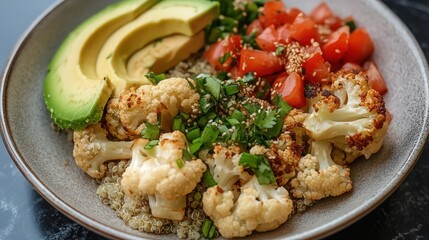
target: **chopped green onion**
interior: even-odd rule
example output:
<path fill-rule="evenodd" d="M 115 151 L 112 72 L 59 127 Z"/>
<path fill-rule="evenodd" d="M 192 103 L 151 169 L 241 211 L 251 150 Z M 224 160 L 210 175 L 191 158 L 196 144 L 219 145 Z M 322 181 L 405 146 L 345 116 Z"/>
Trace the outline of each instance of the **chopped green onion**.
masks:
<path fill-rule="evenodd" d="M 254 3 L 250 3 L 246 5 L 246 9 L 248 16 L 247 15 L 247 20 L 248 22 L 252 22 L 254 20 L 258 18 L 259 14 L 258 9 L 259 9 L 257 5 Z"/>
<path fill-rule="evenodd" d="M 345 22 L 345 25 L 349 26 L 350 30 L 350 32 L 354 32 L 352 31 L 356 30 L 357 27 L 354 21 L 353 20 L 349 20 Z"/>
<path fill-rule="evenodd" d="M 200 108 L 203 113 L 207 113 L 208 112 L 213 108 L 215 103 L 213 102 L 211 97 L 209 98 L 208 98 L 205 96 L 201 96 L 199 102 Z"/>
<path fill-rule="evenodd" d="M 195 87 L 193 83 L 187 78 L 186 79 L 189 85 L 192 90 L 195 90 Z"/>
<path fill-rule="evenodd" d="M 216 230 L 216 228 L 212 221 L 210 220 L 205 220 L 205 221 L 202 226 L 202 229 L 203 237 L 209 239 L 213 238 Z"/>
<path fill-rule="evenodd" d="M 227 80 L 228 78 L 228 73 L 226 72 L 218 72 L 216 75 L 217 78 L 221 80 Z"/>
<path fill-rule="evenodd" d="M 214 143 L 220 133 L 219 129 L 216 127 L 212 125 L 206 125 L 201 135 L 201 141 L 205 147 L 211 147 L 212 143 Z"/>
<path fill-rule="evenodd" d="M 178 159 L 177 158 L 176 163 L 180 170 L 184 165 L 185 164 L 184 161 L 182 159 Z"/>
<path fill-rule="evenodd" d="M 217 183 L 214 179 L 211 173 L 210 174 L 210 170 L 206 170 L 206 171 L 203 175 L 203 180 L 204 184 L 208 187 L 212 187 L 216 185 L 217 185 Z"/>
<path fill-rule="evenodd" d="M 190 152 L 194 155 L 199 151 L 203 144 L 201 141 L 201 138 L 196 138 L 198 139 L 193 140 L 189 147 Z"/>
<path fill-rule="evenodd" d="M 160 134 L 160 130 L 158 126 L 159 125 L 152 125 L 151 123 L 147 122 L 145 124 L 146 128 L 142 130 L 141 135 L 144 138 L 152 140 L 157 139 L 158 139 Z"/>
<path fill-rule="evenodd" d="M 239 93 L 239 86 L 236 84 L 230 84 L 232 85 L 228 85 L 224 86 L 224 89 L 227 96 L 229 96 L 233 95 L 237 93 Z"/>
<path fill-rule="evenodd" d="M 229 52 L 228 52 L 222 56 L 218 59 L 218 62 L 221 64 L 223 64 L 231 57 L 231 53 Z"/>
<path fill-rule="evenodd" d="M 191 142 L 196 139 L 200 137 L 201 136 L 201 132 L 200 128 L 196 127 L 197 128 L 190 129 L 186 135 L 187 139 Z"/>
<path fill-rule="evenodd" d="M 226 118 L 226 119 L 230 124 L 234 126 L 235 125 L 239 125 L 241 122 L 234 118 Z"/>
<path fill-rule="evenodd" d="M 153 140 L 149 141 L 145 146 L 144 149 L 148 150 L 153 148 L 154 147 L 158 145 L 159 141 L 160 140 Z"/>
<path fill-rule="evenodd" d="M 278 56 L 282 54 L 284 52 L 285 48 L 285 47 L 281 45 L 277 47 L 275 53 L 276 56 Z"/>
<path fill-rule="evenodd" d="M 245 83 L 254 83 L 256 80 L 255 76 L 253 72 L 248 72 L 250 73 L 247 73 L 243 76 L 242 81 Z"/>
<path fill-rule="evenodd" d="M 196 192 L 193 197 L 195 201 L 200 201 L 202 198 L 202 194 L 200 192 Z"/>
<path fill-rule="evenodd" d="M 182 152 L 182 154 L 183 160 L 187 161 L 191 161 L 192 159 L 192 155 L 187 149 L 183 149 Z"/>
<path fill-rule="evenodd" d="M 222 29 L 221 31 L 220 27 L 215 27 L 211 29 L 207 35 L 207 41 L 209 44 L 213 44 L 213 43 L 217 42 L 218 38 L 219 39 L 222 32 Z"/>
<path fill-rule="evenodd" d="M 180 112 L 180 117 L 181 115 L 184 120 L 188 120 L 190 117 L 190 115 L 189 114 L 184 112 Z"/>
<path fill-rule="evenodd" d="M 165 75 L 166 74 L 159 74 L 157 75 L 153 72 L 151 72 L 145 75 L 145 77 L 149 80 L 155 85 L 158 84 L 158 83 L 166 78 Z"/>
<path fill-rule="evenodd" d="M 183 120 L 181 116 L 176 116 L 173 121 L 173 131 L 177 130 L 180 131 L 182 130 L 183 126 Z"/>
<path fill-rule="evenodd" d="M 219 100 L 221 96 L 222 85 L 220 80 L 211 76 L 207 78 L 206 77 L 206 82 L 205 87 L 206 87 L 208 92 L 217 100 Z"/>

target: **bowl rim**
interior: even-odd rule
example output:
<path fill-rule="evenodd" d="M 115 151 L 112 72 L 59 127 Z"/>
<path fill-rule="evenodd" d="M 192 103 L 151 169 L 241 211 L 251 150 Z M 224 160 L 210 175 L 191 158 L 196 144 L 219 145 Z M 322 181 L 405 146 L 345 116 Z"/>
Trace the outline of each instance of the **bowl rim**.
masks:
<path fill-rule="evenodd" d="M 19 170 L 27 180 L 40 195 L 58 210 L 72 220 L 78 223 L 88 229 L 108 238 L 121 239 L 129 239 L 142 238 L 142 236 L 124 232 L 113 226 L 108 226 L 82 213 L 77 209 L 65 203 L 38 178 L 25 161 L 17 147 L 10 129 L 9 122 L 6 110 L 6 104 L 8 84 L 8 80 L 12 72 L 17 57 L 24 46 L 31 36 L 33 31 L 40 23 L 65 2 L 65 0 L 58 0 L 41 13 L 21 35 L 12 50 L 5 65 L 1 75 L 0 103 L 0 114 L 1 120 L 0 125 L 3 142 L 10 156 Z M 378 206 L 394 192 L 405 179 L 419 159 L 429 135 L 429 123 L 428 119 L 429 111 L 429 69 L 427 61 L 423 52 L 417 41 L 411 32 L 398 16 L 391 11 L 383 2 L 377 0 L 371 2 L 371 7 L 375 8 L 384 18 L 389 19 L 396 28 L 404 32 L 400 35 L 409 43 L 414 55 L 418 58 L 419 66 L 424 79 L 425 103 L 424 116 L 422 128 L 418 135 L 417 141 L 410 154 L 396 175 L 378 194 L 367 200 L 362 206 L 335 220 L 309 231 L 295 235 L 294 238 L 303 239 L 307 239 L 322 238 L 341 230 L 352 224 L 366 215 Z"/>

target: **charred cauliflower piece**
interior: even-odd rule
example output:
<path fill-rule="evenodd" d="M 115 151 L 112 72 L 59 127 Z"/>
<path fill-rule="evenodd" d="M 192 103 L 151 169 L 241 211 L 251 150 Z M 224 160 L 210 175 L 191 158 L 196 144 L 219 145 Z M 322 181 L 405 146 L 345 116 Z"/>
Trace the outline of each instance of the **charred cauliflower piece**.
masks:
<path fill-rule="evenodd" d="M 333 82 L 330 89 L 330 95 L 322 96 L 320 100 L 314 105 L 314 111 L 308 116 L 304 122 L 304 126 L 308 133 L 314 140 L 319 141 L 325 140 L 333 143 L 335 147 L 343 151 L 345 162 L 351 162 L 358 157 L 363 155 L 367 158 L 380 149 L 389 124 L 386 117 L 386 111 L 385 104 L 381 95 L 370 87 L 367 76 L 362 73 L 357 74 L 350 72 L 340 71 L 332 78 Z M 336 154 L 336 158 L 340 158 L 338 154 Z"/>
<path fill-rule="evenodd" d="M 110 134 L 114 137 L 121 140 L 125 140 L 134 139 L 140 136 L 136 135 L 130 135 L 123 126 L 120 120 L 119 111 L 119 99 L 117 98 L 113 98 L 111 99 L 110 99 L 106 107 L 106 112 L 105 117 L 107 128 Z"/>
<path fill-rule="evenodd" d="M 333 162 L 331 157 L 332 147 L 332 143 L 325 141 L 316 141 L 312 143 L 310 153 L 299 160 L 299 171 L 294 179 L 291 180 L 292 193 L 294 197 L 304 199 L 308 204 L 326 197 L 333 196 L 338 196 L 352 189 L 352 182 L 350 178 L 350 169 L 338 165 Z"/>
<path fill-rule="evenodd" d="M 154 125 L 158 123 L 159 116 L 161 118 L 161 128 L 165 131 L 169 131 L 171 127 L 174 118 L 179 112 L 183 112 L 195 116 L 199 113 L 199 95 L 195 90 L 191 88 L 190 84 L 194 84 L 192 80 L 188 80 L 183 78 L 170 78 L 162 81 L 156 85 L 143 85 L 136 89 L 132 88 L 121 93 L 119 100 L 119 118 L 123 127 L 129 134 L 137 136 L 140 135 L 145 126 L 146 121 Z"/>
<path fill-rule="evenodd" d="M 218 186 L 211 187 L 203 194 L 203 208 L 205 212 L 214 222 L 222 236 L 226 238 L 241 237 L 249 235 L 255 230 L 261 232 L 269 231 L 277 228 L 287 220 L 292 212 L 293 208 L 293 204 L 286 189 L 282 187 L 275 188 L 273 185 L 260 185 L 256 177 L 253 176 L 250 181 L 241 187 L 237 197 L 234 197 L 233 191 L 224 191 Z"/>
<path fill-rule="evenodd" d="M 144 139 L 139 139 L 133 147 L 131 163 L 124 173 L 121 183 L 125 193 L 129 196 L 134 197 L 145 195 L 149 195 L 149 202 L 151 210 L 153 216 L 160 218 L 175 220 L 182 220 L 185 214 L 186 200 L 186 194 L 190 193 L 197 185 L 206 169 L 206 165 L 200 159 L 188 161 L 183 160 L 183 152 L 187 147 L 187 141 L 185 136 L 179 131 L 162 134 L 159 141 L 159 145 L 149 149 L 144 149 L 148 141 Z"/>
<path fill-rule="evenodd" d="M 133 141 L 120 141 L 116 142 L 108 140 L 107 137 L 108 132 L 99 125 L 101 124 L 93 124 L 82 130 L 75 130 L 73 136 L 74 144 L 73 155 L 77 165 L 89 175 L 94 178 L 103 178 L 107 168 L 104 164 L 106 161 L 113 160 L 130 159 L 132 154 Z"/>

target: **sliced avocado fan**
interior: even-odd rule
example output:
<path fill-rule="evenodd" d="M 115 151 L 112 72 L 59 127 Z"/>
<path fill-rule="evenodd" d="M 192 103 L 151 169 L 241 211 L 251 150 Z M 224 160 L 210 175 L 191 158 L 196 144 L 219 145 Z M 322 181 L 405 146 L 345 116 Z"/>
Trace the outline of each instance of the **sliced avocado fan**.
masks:
<path fill-rule="evenodd" d="M 108 7 L 84 22 L 68 36 L 55 55 L 48 68 L 48 73 L 45 79 L 44 91 L 45 101 L 55 123 L 61 128 L 81 129 L 90 124 L 100 121 L 104 108 L 112 93 L 116 96 L 122 91 L 130 87 L 150 83 L 144 76 L 135 78 L 129 75 L 127 69 L 127 63 L 134 54 L 156 39 L 176 34 L 182 34 L 187 36 L 191 39 L 203 39 L 199 37 L 194 38 L 195 34 L 199 32 L 219 14 L 219 8 L 218 3 L 204 0 L 124 0 Z M 170 50 L 182 55 L 170 59 L 181 60 L 188 57 L 190 53 L 178 50 L 177 47 Z M 160 63 L 155 61 L 152 65 L 162 69 Z M 172 62 L 166 62 L 166 64 L 171 66 Z M 161 61 L 166 58 L 155 58 Z M 197 45 L 202 45 L 200 40 Z M 192 47 L 190 51 L 195 51 Z"/>
<path fill-rule="evenodd" d="M 82 128 L 89 124 L 97 122 L 101 119 L 104 107 L 110 96 L 112 91 L 105 78 L 98 78 L 95 73 L 96 61 L 99 53 L 105 42 L 111 34 L 127 23 L 133 20 L 157 2 L 157 0 L 126 0 L 109 6 L 85 21 L 69 34 L 56 53 L 48 67 L 48 73 L 44 82 L 44 94 L 45 102 L 53 120 L 61 128 L 70 128 L 77 129 Z"/>

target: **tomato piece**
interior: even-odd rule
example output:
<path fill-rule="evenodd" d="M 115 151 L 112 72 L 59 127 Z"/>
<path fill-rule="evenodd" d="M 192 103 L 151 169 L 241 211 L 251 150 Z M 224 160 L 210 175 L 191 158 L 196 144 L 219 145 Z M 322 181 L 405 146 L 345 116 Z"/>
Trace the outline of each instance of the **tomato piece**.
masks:
<path fill-rule="evenodd" d="M 258 45 L 262 50 L 267 51 L 275 51 L 276 49 L 275 42 L 277 42 L 278 36 L 277 30 L 275 29 L 274 25 L 271 25 L 263 30 L 263 32 L 258 36 L 255 39 Z"/>
<path fill-rule="evenodd" d="M 297 8 L 291 8 L 287 10 L 288 18 L 288 23 L 292 24 L 298 15 L 303 14 L 301 10 Z"/>
<path fill-rule="evenodd" d="M 362 67 L 358 64 L 353 63 L 349 62 L 348 62 L 344 64 L 341 69 L 344 70 L 348 71 L 351 70 L 359 72 L 362 72 L 363 71 Z"/>
<path fill-rule="evenodd" d="M 257 37 L 263 30 L 263 28 L 261 22 L 257 19 L 255 20 L 251 23 L 249 25 L 246 31 L 246 35 L 251 35 L 254 31 L 256 34 Z"/>
<path fill-rule="evenodd" d="M 337 30 L 342 26 L 344 25 L 344 21 L 340 18 L 336 16 L 332 17 L 327 19 L 325 19 L 324 23 L 329 26 L 332 31 L 336 31 Z"/>
<path fill-rule="evenodd" d="M 273 24 L 276 28 L 288 22 L 289 20 L 288 14 L 286 13 L 286 9 L 284 4 L 283 1 L 276 1 L 272 0 L 265 3 L 263 9 L 262 15 L 264 16 L 264 20 L 263 25 L 265 28 Z"/>
<path fill-rule="evenodd" d="M 231 68 L 239 57 L 239 53 L 242 47 L 241 44 L 241 37 L 237 35 L 232 35 L 212 45 L 204 54 L 204 56 L 208 61 L 216 70 L 227 71 Z M 225 58 L 222 64 L 221 58 Z M 226 54 L 230 55 L 228 58 Z"/>
<path fill-rule="evenodd" d="M 318 30 L 317 30 L 315 22 L 309 18 L 301 16 L 298 16 L 295 20 L 291 26 L 291 34 L 292 38 L 299 42 L 302 45 L 310 45 L 311 43 L 311 39 L 317 40 L 318 38 Z"/>
<path fill-rule="evenodd" d="M 369 82 L 372 88 L 377 91 L 382 95 L 386 93 L 387 91 L 387 87 L 384 79 L 374 62 L 370 61 L 369 61 L 364 64 L 364 69 L 366 74 L 367 74 Z"/>
<path fill-rule="evenodd" d="M 242 76 L 246 73 L 253 72 L 259 77 L 269 75 L 281 71 L 283 68 L 279 60 L 273 53 L 257 50 L 246 49 L 242 49 L 241 54 L 239 66 L 239 71 Z"/>
<path fill-rule="evenodd" d="M 229 71 L 231 79 L 235 80 L 242 77 L 244 76 L 240 74 L 238 66 L 233 66 Z"/>
<path fill-rule="evenodd" d="M 313 20 L 318 24 L 324 24 L 326 19 L 328 19 L 334 17 L 334 15 L 332 11 L 328 5 L 324 2 L 322 2 L 312 11 L 310 15 Z"/>
<path fill-rule="evenodd" d="M 305 72 L 304 76 L 306 81 L 307 80 L 313 82 L 320 82 L 325 80 L 329 78 L 330 72 L 330 67 L 329 63 L 326 63 L 324 59 L 320 53 L 315 53 L 315 54 L 304 62 L 303 62 L 302 66 L 305 70 L 304 69 Z"/>
<path fill-rule="evenodd" d="M 278 36 L 277 37 L 279 43 L 286 44 L 290 43 L 292 39 L 291 36 L 291 25 L 289 24 L 285 24 L 277 29 Z"/>
<path fill-rule="evenodd" d="M 288 76 L 286 72 L 277 77 L 274 83 L 273 88 L 273 92 L 277 93 L 290 105 L 296 108 L 300 108 L 306 106 L 306 100 L 304 94 L 304 82 L 299 74 L 294 72 Z"/>
<path fill-rule="evenodd" d="M 374 50 L 374 46 L 370 36 L 367 31 L 363 28 L 358 28 L 350 34 L 349 40 L 348 49 L 346 53 L 343 58 L 345 62 L 352 62 L 360 64 L 369 58 L 372 54 Z"/>
<path fill-rule="evenodd" d="M 348 45 L 350 33 L 349 27 L 348 26 L 344 26 L 339 29 L 331 34 L 328 39 L 328 41 L 324 45 L 322 49 L 324 59 L 331 62 L 336 62 L 342 59 L 343 55 L 344 56 L 348 49 Z"/>

